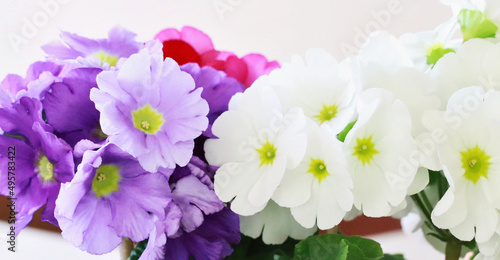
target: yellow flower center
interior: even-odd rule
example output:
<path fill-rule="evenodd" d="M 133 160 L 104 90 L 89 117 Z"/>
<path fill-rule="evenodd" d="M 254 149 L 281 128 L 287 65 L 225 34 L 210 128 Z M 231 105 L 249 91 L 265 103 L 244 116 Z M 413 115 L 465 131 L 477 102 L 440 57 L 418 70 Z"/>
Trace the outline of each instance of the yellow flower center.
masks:
<path fill-rule="evenodd" d="M 111 164 L 102 164 L 96 171 L 96 173 L 92 182 L 92 189 L 98 198 L 104 196 L 108 195 L 119 190 L 119 182 L 121 178 L 119 173 L 120 169 L 118 166 Z"/>
<path fill-rule="evenodd" d="M 320 182 L 329 175 L 329 173 L 324 162 L 324 160 L 319 159 L 315 159 L 311 158 L 310 166 L 308 172 L 313 174 L 318 180 Z"/>
<path fill-rule="evenodd" d="M 276 155 L 277 148 L 267 140 L 266 139 L 266 143 L 259 149 L 256 149 L 260 156 L 260 162 L 261 160 L 260 166 L 267 164 L 272 164 L 274 159 Z"/>
<path fill-rule="evenodd" d="M 98 52 L 93 54 L 93 56 L 97 57 L 101 62 L 101 65 L 108 64 L 111 66 L 116 66 L 119 56 L 116 56 L 104 53 L 102 50 Z"/>
<path fill-rule="evenodd" d="M 154 109 L 148 104 L 132 112 L 132 119 L 135 127 L 140 130 L 147 134 L 156 134 L 160 129 L 164 123 L 163 115 Z"/>
<path fill-rule="evenodd" d="M 465 171 L 463 176 L 467 179 L 475 183 L 482 177 L 487 178 L 488 176 L 488 170 L 491 163 L 490 161 L 491 157 L 485 151 L 481 149 L 476 144 L 476 146 L 465 151 L 461 152 L 462 167 Z"/>
<path fill-rule="evenodd" d="M 323 104 L 323 108 L 322 109 L 319 113 L 318 115 L 314 116 L 320 123 L 325 123 L 323 122 L 329 121 L 335 117 L 336 117 L 338 110 L 338 106 L 335 104 L 328 106 Z"/>
<path fill-rule="evenodd" d="M 363 164 L 369 164 L 375 155 L 379 153 L 376 149 L 375 145 L 372 141 L 372 136 L 368 136 L 370 137 L 362 138 L 357 138 L 357 143 L 355 147 L 354 146 L 354 151 L 352 155 L 355 155 Z"/>
<path fill-rule="evenodd" d="M 55 180 L 54 175 L 53 165 L 48 159 L 45 155 L 42 154 L 39 158 L 37 165 L 38 173 L 41 178 L 43 182 L 47 182 Z"/>

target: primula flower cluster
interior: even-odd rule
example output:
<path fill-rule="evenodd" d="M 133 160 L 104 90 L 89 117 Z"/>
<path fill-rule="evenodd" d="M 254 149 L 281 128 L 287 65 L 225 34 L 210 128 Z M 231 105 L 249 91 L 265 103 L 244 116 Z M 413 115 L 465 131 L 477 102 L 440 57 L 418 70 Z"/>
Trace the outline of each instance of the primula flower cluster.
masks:
<path fill-rule="evenodd" d="M 384 32 L 374 32 L 358 54 L 339 63 L 325 51 L 314 49 L 307 52 L 305 60 L 296 56 L 288 63 L 257 80 L 247 91 L 232 98 L 228 109 L 213 123 L 212 132 L 215 138 L 206 141 L 207 162 L 220 167 L 215 177 L 215 191 L 222 201 L 231 202 L 231 209 L 240 215 L 242 233 L 255 238 L 261 235 L 266 244 L 280 244 L 288 237 L 301 239 L 312 234 L 316 228 L 330 229 L 341 221 L 362 214 L 372 217 L 392 216 L 399 218 L 415 211 L 422 219 L 421 224 L 429 240 L 440 241 L 435 247 L 444 251 L 443 243 L 458 243 L 458 254 L 475 249 L 479 259 L 496 259 L 500 253 L 499 241 L 498 172 L 499 95 L 498 74 L 498 23 L 499 5 L 492 1 L 445 1 L 453 6 L 456 16 L 432 31 L 404 35 L 399 39 Z M 464 39 L 454 39 L 457 30 L 461 31 Z M 281 216 L 279 222 L 272 219 Z"/>
<path fill-rule="evenodd" d="M 457 257 L 473 250 L 478 259 L 496 260 L 500 254 L 500 105 L 500 46 L 498 34 L 500 7 L 495 1 L 442 1 L 454 10 L 454 17 L 432 31 L 403 35 L 399 39 L 384 31 L 373 33 L 355 56 L 339 61 L 323 49 L 309 49 L 304 58 L 296 56 L 282 66 L 257 53 L 239 57 L 230 52 L 217 50 L 208 36 L 195 28 L 165 29 L 146 43 L 136 42 L 135 34 L 120 27 L 113 28 L 106 39 L 89 39 L 63 31 L 60 40 L 44 46 L 48 59 L 31 64 L 26 76 L 8 75 L 0 84 L 0 195 L 18 197 L 16 228 L 23 229 L 42 206 L 42 219 L 60 227 L 64 238 L 79 248 L 93 254 L 112 252 L 126 238 L 145 246 L 140 259 L 220 259 L 231 255 L 234 245 L 240 243 L 240 233 L 268 244 L 282 244 L 289 238 L 303 240 L 321 230 L 332 229 L 342 221 L 358 216 L 403 218 L 405 230 L 423 229 L 426 238 L 438 249 Z M 10 188 L 7 177 L 13 166 L 8 151 L 16 149 L 15 188 Z M 416 219 L 417 225 L 407 227 L 410 217 Z M 460 29 L 463 39 L 453 39 Z"/>
<path fill-rule="evenodd" d="M 194 28 L 185 27 L 175 44 L 166 43 L 168 33 L 176 30 L 167 28 L 159 39 L 143 43 L 135 41 L 135 34 L 120 27 L 114 27 L 106 39 L 90 39 L 63 31 L 60 39 L 42 47 L 49 57 L 31 65 L 26 76 L 9 75 L 1 82 L 0 99 L 0 158 L 1 172 L 0 191 L 2 195 L 17 197 L 16 229 L 22 230 L 31 220 L 35 212 L 43 206 L 42 219 L 60 227 L 63 237 L 77 247 L 92 254 L 105 254 L 116 248 L 126 238 L 136 242 L 149 241 L 141 259 L 220 259 L 233 253 L 232 245 L 240 242 L 239 219 L 215 194 L 213 181 L 217 167 L 206 163 L 202 144 L 212 135 L 211 124 L 227 109 L 231 96 L 245 90 L 245 83 L 250 84 L 259 76 L 279 66 L 277 62 L 269 62 L 260 54 L 251 54 L 240 59 L 231 54 L 215 51 L 209 37 Z M 215 56 L 211 61 L 204 58 L 204 63 L 179 57 L 163 57 L 169 53 L 178 53 L 177 45 L 185 44 Z M 15 149 L 15 169 L 8 170 L 15 174 L 15 190 L 10 190 L 6 171 L 12 164 L 8 155 L 9 147 Z M 254 61 L 257 66 L 241 67 Z M 197 37 L 205 37 L 203 42 L 197 41 Z"/>
<path fill-rule="evenodd" d="M 215 191 L 222 201 L 231 202 L 231 209 L 241 216 L 241 233 L 257 238 L 262 233 L 264 243 L 280 244 L 289 236 L 295 239 L 302 239 L 313 234 L 317 227 L 324 230 L 332 228 L 353 210 L 373 217 L 388 216 L 406 206 L 406 198 L 416 177 L 418 163 L 411 162 L 403 171 L 400 161 L 391 159 L 418 157 L 416 143 L 412 134 L 412 118 L 407 105 L 392 92 L 381 88 L 368 88 L 367 83 L 361 82 L 358 86 L 346 72 L 351 64 L 346 61 L 339 63 L 328 53 L 319 49 L 310 49 L 304 60 L 297 56 L 293 57 L 291 62 L 258 79 L 247 91 L 232 98 L 228 109 L 213 123 L 212 132 L 217 138 L 208 140 L 205 145 L 207 159 L 209 163 L 220 167 L 215 176 Z M 388 81 L 394 80 L 397 76 L 392 73 L 382 79 Z M 396 142 L 401 142 L 400 146 L 392 146 Z"/>

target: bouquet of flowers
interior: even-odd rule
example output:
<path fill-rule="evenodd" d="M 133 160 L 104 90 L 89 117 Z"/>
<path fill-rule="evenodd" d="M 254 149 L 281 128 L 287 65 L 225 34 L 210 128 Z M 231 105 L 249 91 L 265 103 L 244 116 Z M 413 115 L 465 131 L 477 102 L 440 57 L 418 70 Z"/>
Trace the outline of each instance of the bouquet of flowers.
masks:
<path fill-rule="evenodd" d="M 165 29 L 148 42 L 136 42 L 135 34 L 119 26 L 112 29 L 106 39 L 90 39 L 64 31 L 59 39 L 42 47 L 48 57 L 29 66 L 26 77 L 10 74 L 0 84 L 0 193 L 15 203 L 14 237 L 28 225 L 36 211 L 43 208 L 41 219 L 60 227 L 63 238 L 90 254 L 106 254 L 122 244 L 130 246 L 129 259 L 405 259 L 402 255 L 384 255 L 379 244 L 371 240 L 337 233 L 334 228 L 343 220 L 350 220 L 362 214 L 375 218 L 389 216 L 401 219 L 406 231 L 422 230 L 426 239 L 449 259 L 458 259 L 467 253 L 475 259 L 500 259 L 500 146 L 500 37 L 497 33 L 500 22 L 500 5 L 495 1 L 442 1 L 453 9 L 455 16 L 432 31 L 403 35 L 399 39 L 385 32 L 373 33 L 358 54 L 339 61 L 323 49 L 310 49 L 303 58 L 296 56 L 281 65 L 257 53 L 239 57 L 231 52 L 217 50 L 208 36 L 195 28 Z"/>

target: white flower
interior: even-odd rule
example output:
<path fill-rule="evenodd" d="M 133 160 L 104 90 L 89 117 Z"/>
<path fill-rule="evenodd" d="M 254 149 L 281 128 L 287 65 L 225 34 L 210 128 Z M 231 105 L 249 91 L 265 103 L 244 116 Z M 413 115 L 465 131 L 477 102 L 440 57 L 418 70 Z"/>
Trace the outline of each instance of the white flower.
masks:
<path fill-rule="evenodd" d="M 435 207 L 432 213 L 432 221 L 438 228 L 449 229 L 454 236 L 461 240 L 468 241 L 475 238 L 478 243 L 486 242 L 493 236 L 498 225 L 500 202 L 500 143 L 500 92 L 492 91 L 485 93 L 481 87 L 469 87 L 456 92 L 449 100 L 446 111 L 430 111 L 424 116 L 424 120 L 429 129 L 441 138 L 437 140 L 437 147 L 439 158 L 450 187 Z M 457 108 L 464 108 L 458 112 Z"/>
<path fill-rule="evenodd" d="M 451 7 L 455 17 L 462 9 L 474 10 L 478 10 L 482 12 L 486 15 L 486 18 L 492 21 L 497 25 L 500 25 L 500 3 L 496 0 L 441 0 L 442 3 Z"/>
<path fill-rule="evenodd" d="M 496 260 L 500 259 L 500 225 L 497 225 L 497 228 L 495 234 L 487 241 L 482 243 L 478 243 L 479 252 L 481 252 L 473 259 L 480 260 Z"/>
<path fill-rule="evenodd" d="M 422 71 L 426 71 L 432 68 L 432 67 L 437 61 L 445 53 L 453 52 L 453 48 L 458 47 L 461 42 L 454 41 L 450 41 L 451 36 L 455 33 L 458 28 L 456 17 L 453 17 L 452 19 L 440 25 L 432 31 L 427 31 L 415 33 L 406 33 L 399 38 L 401 42 L 408 52 L 408 53 L 413 61 L 416 68 Z"/>
<path fill-rule="evenodd" d="M 471 39 L 463 44 L 455 53 L 451 53 L 441 58 L 429 74 L 437 81 L 438 86 L 436 94 L 441 99 L 442 109 L 445 107 L 451 95 L 460 89 L 472 86 L 481 86 L 489 89 L 500 90 L 500 43 L 493 43 L 487 40 L 481 39 Z"/>
<path fill-rule="evenodd" d="M 242 94 L 236 96 L 231 100 L 228 111 L 224 113 L 214 122 L 212 130 L 214 135 L 220 138 L 207 140 L 205 144 L 206 158 L 211 165 L 220 166 L 215 177 L 215 192 L 223 202 L 228 202 L 232 200 L 231 209 L 241 215 L 252 215 L 263 209 L 280 183 L 286 169 L 295 168 L 301 161 L 304 155 L 306 146 L 306 136 L 303 130 L 305 123 L 305 118 L 300 108 L 291 109 L 287 114 L 283 113 L 281 103 L 276 94 L 270 87 L 266 85 L 266 80 L 260 80 Z"/>
<path fill-rule="evenodd" d="M 372 40 L 366 43 L 361 50 L 356 62 L 354 69 L 356 75 L 359 80 L 356 85 L 360 92 L 372 88 L 380 88 L 391 91 L 395 98 L 399 99 L 404 102 L 410 113 L 412 120 L 412 132 L 415 137 L 425 130 L 420 121 L 425 110 L 432 109 L 438 109 L 440 105 L 438 97 L 434 96 L 436 85 L 428 75 L 414 68 L 408 54 L 398 40 L 384 32 L 381 32 L 373 36 Z M 391 54 L 395 51 L 391 48 L 397 49 L 397 54 Z M 377 53 L 375 56 L 373 52 Z"/>
<path fill-rule="evenodd" d="M 435 94 L 437 85 L 430 76 L 419 70 L 413 67 L 411 60 L 401 44 L 398 40 L 384 32 L 373 35 L 373 41 L 370 41 L 362 48 L 354 66 L 355 73 L 358 75 L 357 87 L 362 91 L 373 88 L 382 88 L 391 92 L 398 99 L 404 102 L 410 114 L 412 122 L 411 134 L 417 140 L 417 144 L 419 149 L 418 160 L 421 165 L 434 170 L 439 170 L 437 165 L 437 155 L 435 149 L 429 149 L 425 142 L 428 140 L 426 128 L 422 125 L 421 120 L 422 116 L 427 109 L 438 109 L 440 106 L 440 100 Z M 417 178 L 422 189 L 428 183 L 428 176 L 427 171 L 418 171 Z M 397 50 L 396 54 L 392 54 L 392 47 Z M 372 54 L 373 51 L 377 51 L 377 55 Z"/>
<path fill-rule="evenodd" d="M 295 219 L 303 226 L 307 228 L 311 228 L 315 226 L 316 222 L 318 227 L 323 230 L 329 229 L 340 223 L 344 216 L 353 207 L 352 180 L 347 168 L 342 148 L 342 143 L 338 141 L 335 135 L 331 129 L 325 125 L 319 126 L 310 120 L 307 127 L 308 141 L 306 153 L 302 162 L 297 168 L 286 172 L 282 182 L 272 197 L 279 205 L 291 208 L 291 212 Z"/>
<path fill-rule="evenodd" d="M 406 49 L 397 38 L 385 31 L 377 31 L 372 33 L 366 42 L 361 48 L 357 59 L 360 64 L 356 64 L 353 66 L 361 66 L 362 68 L 373 64 L 387 71 L 392 71 L 403 68 L 414 67 L 413 62 Z"/>
<path fill-rule="evenodd" d="M 353 101 L 354 95 L 354 90 L 351 85 L 348 76 L 340 73 L 341 69 L 340 66 L 345 66 L 346 64 L 339 65 L 333 56 L 321 49 L 308 49 L 305 61 L 299 56 L 293 56 L 290 63 L 283 64 L 281 69 L 274 70 L 269 76 L 270 81 L 282 101 L 284 106 L 288 109 L 299 107 L 303 110 L 305 115 L 319 124 L 326 124 L 331 127 L 336 134 L 342 131 L 345 127 L 352 119 L 354 115 Z"/>
<path fill-rule="evenodd" d="M 254 239 L 258 237 L 262 234 L 262 239 L 265 244 L 281 244 L 286 241 L 287 237 L 290 237 L 297 240 L 302 240 L 312 235 L 317 231 L 317 227 L 310 228 L 308 229 L 303 227 L 295 221 L 290 212 L 290 209 L 281 207 L 271 200 L 264 210 L 252 216 L 240 216 L 240 225 L 241 233 Z"/>
<path fill-rule="evenodd" d="M 359 119 L 347 136 L 344 149 L 349 169 L 353 177 L 354 187 L 354 205 L 366 215 L 372 217 L 388 216 L 396 209 L 403 207 L 406 203 L 405 199 L 409 188 L 414 179 L 418 166 L 418 155 L 415 142 L 411 135 L 411 120 L 408 110 L 402 101 L 395 99 L 392 93 L 382 89 L 373 88 L 365 91 L 360 98 L 358 105 Z"/>

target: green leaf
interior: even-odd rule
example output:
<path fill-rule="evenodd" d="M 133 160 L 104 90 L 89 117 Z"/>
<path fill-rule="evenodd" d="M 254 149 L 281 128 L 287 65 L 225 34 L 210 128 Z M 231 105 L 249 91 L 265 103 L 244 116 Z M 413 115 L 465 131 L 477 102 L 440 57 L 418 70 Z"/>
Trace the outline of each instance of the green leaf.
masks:
<path fill-rule="evenodd" d="M 286 256 L 280 255 L 274 255 L 274 260 L 293 260 L 293 257 Z"/>
<path fill-rule="evenodd" d="M 293 258 L 293 254 L 295 246 L 299 241 L 291 239 L 287 239 L 283 244 L 279 245 L 268 245 L 264 244 L 261 237 L 255 239 L 243 235 L 240 244 L 234 246 L 234 252 L 229 256 L 224 259 L 229 260 L 290 260 Z"/>
<path fill-rule="evenodd" d="M 357 120 L 355 121 L 350 123 L 337 135 L 337 139 L 342 142 L 344 142 L 347 135 L 357 121 Z"/>
<path fill-rule="evenodd" d="M 428 56 L 427 54 L 427 64 L 430 65 L 434 66 L 438 61 L 438 60 L 442 58 L 445 54 L 454 52 L 456 51 L 450 48 L 444 48 L 440 47 L 442 48 L 437 48 L 432 50 Z"/>
<path fill-rule="evenodd" d="M 23 136 L 19 135 L 14 135 L 6 133 L 2 134 L 7 137 L 15 138 L 24 140 L 25 142 L 26 140 L 27 139 Z"/>
<path fill-rule="evenodd" d="M 460 25 L 462 33 L 464 38 L 464 42 L 474 38 L 488 38 L 495 37 L 498 27 L 486 17 L 484 13 L 478 10 L 472 10 L 462 9 L 459 13 L 457 20 Z"/>
<path fill-rule="evenodd" d="M 126 260 L 138 260 L 142 254 L 146 247 L 148 242 L 148 239 L 144 240 L 137 244 L 137 245 L 132 251 L 130 257 Z"/>
<path fill-rule="evenodd" d="M 394 255 L 384 254 L 383 258 L 380 260 L 405 260 L 402 254 L 398 254 Z"/>
<path fill-rule="evenodd" d="M 321 260 L 377 260 L 383 258 L 383 253 L 379 243 L 374 241 L 356 236 L 350 236 L 350 237 L 338 234 L 326 234 L 309 237 L 297 244 L 295 248 L 295 255 L 294 260 L 310 259 Z"/>

